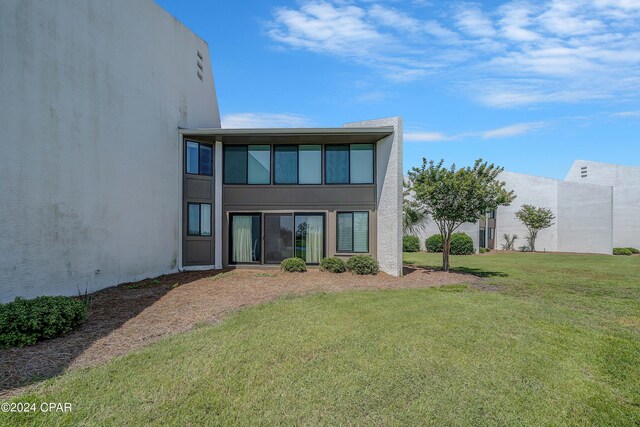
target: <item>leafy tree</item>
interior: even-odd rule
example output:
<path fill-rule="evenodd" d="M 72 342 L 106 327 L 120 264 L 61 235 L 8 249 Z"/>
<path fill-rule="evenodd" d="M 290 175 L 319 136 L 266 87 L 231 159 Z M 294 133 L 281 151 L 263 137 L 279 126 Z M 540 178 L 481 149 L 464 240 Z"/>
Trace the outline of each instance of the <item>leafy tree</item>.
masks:
<path fill-rule="evenodd" d="M 443 267 L 445 271 L 450 271 L 449 258 L 451 243 L 451 235 L 464 222 L 476 222 L 485 215 L 487 211 L 494 210 L 499 206 L 505 206 L 515 199 L 514 191 L 508 191 L 504 188 L 506 183 L 498 179 L 498 175 L 502 172 L 503 168 L 488 164 L 480 159 L 476 160 L 474 166 L 457 169 L 454 163 L 450 168 L 443 167 L 443 160 L 437 163 L 423 159 L 423 165 L 417 168 L 413 168 L 409 175 L 416 201 L 424 212 L 431 217 L 438 227 L 443 240 Z"/>
<path fill-rule="evenodd" d="M 404 235 L 408 235 L 419 234 L 420 231 L 423 230 L 428 220 L 428 216 L 416 201 L 411 199 L 410 195 L 409 184 L 405 184 L 405 187 L 403 203 L 403 231 Z"/>
<path fill-rule="evenodd" d="M 553 220 L 556 218 L 550 209 L 542 207 L 536 207 L 525 203 L 515 214 L 516 218 L 524 224 L 528 231 L 527 241 L 531 252 L 535 251 L 535 241 L 539 231 L 550 227 L 554 224 Z"/>

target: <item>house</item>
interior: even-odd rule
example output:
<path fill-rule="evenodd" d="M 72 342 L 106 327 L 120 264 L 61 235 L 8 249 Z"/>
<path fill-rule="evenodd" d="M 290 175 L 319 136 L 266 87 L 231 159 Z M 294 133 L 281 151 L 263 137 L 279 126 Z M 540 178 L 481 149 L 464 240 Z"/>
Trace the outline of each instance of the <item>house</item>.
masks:
<path fill-rule="evenodd" d="M 0 275 L 3 280 L 0 302 L 43 295 L 73 295 L 185 269 L 219 268 L 231 265 L 272 264 L 287 256 L 299 256 L 314 265 L 324 256 L 364 253 L 377 257 L 384 272 L 401 275 L 402 124 L 399 118 L 360 122 L 334 128 L 292 129 L 221 129 L 208 44 L 151 0 L 133 2 L 89 0 L 69 6 L 62 2 L 29 2 L 9 0 L 0 2 L 0 54 L 2 58 L 0 124 L 5 129 L 0 160 Z"/>
<path fill-rule="evenodd" d="M 480 248 L 501 249 L 504 234 L 517 235 L 516 248 L 525 246 L 526 227 L 514 216 L 523 204 L 549 208 L 556 217 L 552 226 L 540 232 L 536 241 L 536 249 L 540 251 L 594 253 L 611 254 L 614 247 L 640 247 L 640 217 L 637 213 L 640 206 L 640 167 L 623 166 L 576 160 L 565 180 L 552 179 L 505 171 L 498 177 L 506 183 L 506 188 L 514 191 L 517 197 L 511 205 L 498 207 L 496 211 L 487 213 L 486 218 L 476 223 L 464 223 L 458 230 L 472 237 L 476 251 Z M 429 222 L 420 235 L 422 246 L 426 237 L 439 232 L 435 223 Z"/>

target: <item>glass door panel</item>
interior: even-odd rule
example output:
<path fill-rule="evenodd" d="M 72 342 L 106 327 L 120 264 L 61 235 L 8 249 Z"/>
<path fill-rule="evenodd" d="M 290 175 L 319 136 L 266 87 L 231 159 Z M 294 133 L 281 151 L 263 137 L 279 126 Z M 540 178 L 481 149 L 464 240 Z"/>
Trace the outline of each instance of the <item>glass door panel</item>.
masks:
<path fill-rule="evenodd" d="M 283 259 L 294 257 L 293 242 L 293 214 L 265 214 L 265 263 L 280 263 Z"/>
<path fill-rule="evenodd" d="M 260 215 L 253 215 L 235 214 L 231 216 L 230 233 L 231 244 L 230 247 L 230 258 L 232 263 L 247 263 L 260 262 L 261 258 L 261 251 L 260 236 L 261 230 Z"/>
<path fill-rule="evenodd" d="M 295 214 L 295 256 L 301 258 L 307 263 L 314 264 L 318 264 L 324 256 L 324 214 Z"/>

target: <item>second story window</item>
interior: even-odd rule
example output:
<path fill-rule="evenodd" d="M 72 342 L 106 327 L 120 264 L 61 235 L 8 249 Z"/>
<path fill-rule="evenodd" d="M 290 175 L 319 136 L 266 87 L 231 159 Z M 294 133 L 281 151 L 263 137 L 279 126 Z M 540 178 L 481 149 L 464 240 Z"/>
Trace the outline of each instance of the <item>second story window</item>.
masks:
<path fill-rule="evenodd" d="M 186 151 L 185 155 L 186 165 L 185 169 L 187 174 L 205 175 L 212 176 L 213 168 L 213 162 L 212 147 L 208 145 L 192 141 L 186 141 Z"/>
<path fill-rule="evenodd" d="M 327 184 L 373 184 L 373 144 L 351 144 L 349 145 L 327 145 L 325 148 L 325 180 Z"/>
<path fill-rule="evenodd" d="M 322 145 L 276 145 L 274 148 L 274 184 L 322 184 Z"/>
<path fill-rule="evenodd" d="M 255 145 L 241 146 L 229 145 L 224 147 L 224 184 L 270 184 L 270 173 L 271 149 L 269 145 Z"/>

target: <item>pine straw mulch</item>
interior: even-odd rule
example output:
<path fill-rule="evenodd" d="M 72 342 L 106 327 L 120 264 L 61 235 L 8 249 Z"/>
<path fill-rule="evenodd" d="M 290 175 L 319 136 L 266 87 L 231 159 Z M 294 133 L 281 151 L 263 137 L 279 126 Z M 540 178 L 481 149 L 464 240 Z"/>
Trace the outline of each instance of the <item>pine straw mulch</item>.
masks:
<path fill-rule="evenodd" d="M 123 284 L 96 292 L 92 297 L 87 320 L 81 327 L 65 336 L 26 347 L 0 350 L 0 397 L 8 397 L 27 391 L 34 382 L 61 374 L 68 370 L 95 365 L 140 348 L 168 335 L 191 330 L 196 324 L 213 323 L 241 308 L 273 300 L 285 295 L 300 295 L 313 292 L 335 292 L 347 290 L 418 288 L 460 283 L 476 285 L 480 279 L 468 274 L 452 273 L 406 266 L 403 277 L 393 277 L 383 273 L 373 276 L 359 276 L 348 273 L 332 274 L 312 269 L 305 273 L 285 273 L 273 268 L 224 270 L 177 273 L 134 283 Z"/>

